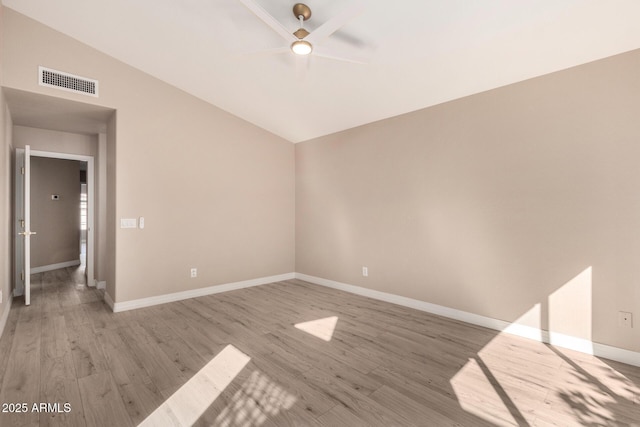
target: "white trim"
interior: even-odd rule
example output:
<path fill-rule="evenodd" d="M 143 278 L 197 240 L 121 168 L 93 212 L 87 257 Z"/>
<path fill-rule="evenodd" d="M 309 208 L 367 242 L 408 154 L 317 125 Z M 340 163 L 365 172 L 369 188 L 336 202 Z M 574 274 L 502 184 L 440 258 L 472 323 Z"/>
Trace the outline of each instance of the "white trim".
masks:
<path fill-rule="evenodd" d="M 118 312 L 141 308 L 208 295 L 235 290 L 267 284 L 281 281 L 290 280 L 295 278 L 295 273 L 284 274 L 259 278 L 236 282 L 179 292 L 151 297 L 121 302 L 113 302 L 106 292 L 105 299 L 114 312 Z"/>
<path fill-rule="evenodd" d="M 80 260 L 75 260 L 59 263 L 36 267 L 30 269 L 30 274 L 34 274 L 63 268 L 75 266 L 82 264 Z"/>
<path fill-rule="evenodd" d="M 106 289 L 106 281 L 95 281 L 95 285 L 98 290 Z"/>
<path fill-rule="evenodd" d="M 76 154 L 69 153 L 53 152 L 38 150 L 30 150 L 30 154 L 31 156 L 51 158 L 58 159 L 68 160 L 87 161 L 91 160 L 94 158 L 93 156 Z"/>
<path fill-rule="evenodd" d="M 529 326 L 508 322 L 418 300 L 326 279 L 295 272 L 295 278 L 319 285 L 395 304 L 457 320 L 514 335 L 585 353 L 636 366 L 640 366 L 640 352 L 636 352 L 593 342 L 589 340 L 552 332 Z"/>
<path fill-rule="evenodd" d="M 575 337 L 555 332 L 551 332 L 542 330 L 543 336 L 542 342 L 548 343 L 554 346 L 556 346 L 570 349 L 584 353 L 598 356 L 594 350 L 595 343 L 587 339 Z M 638 362 L 635 363 L 640 363 L 640 353 L 638 353 Z"/>
<path fill-rule="evenodd" d="M 11 293 L 9 293 L 6 306 L 1 318 L 0 319 L 0 338 L 1 338 L 9 316 L 12 303 L 13 297 Z"/>
<path fill-rule="evenodd" d="M 640 366 L 640 353 L 603 344 L 597 343 L 593 343 L 593 351 L 594 355 L 600 357 L 624 363 L 635 366 Z"/>

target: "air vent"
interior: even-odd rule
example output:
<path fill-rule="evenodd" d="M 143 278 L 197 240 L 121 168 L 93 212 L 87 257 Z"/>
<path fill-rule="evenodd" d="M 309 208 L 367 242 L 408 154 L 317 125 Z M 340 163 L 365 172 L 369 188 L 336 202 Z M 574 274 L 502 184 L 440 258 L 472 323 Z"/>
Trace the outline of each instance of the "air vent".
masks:
<path fill-rule="evenodd" d="M 72 92 L 98 97 L 98 81 L 47 68 L 41 66 L 39 69 L 39 84 L 42 86 L 52 87 Z"/>

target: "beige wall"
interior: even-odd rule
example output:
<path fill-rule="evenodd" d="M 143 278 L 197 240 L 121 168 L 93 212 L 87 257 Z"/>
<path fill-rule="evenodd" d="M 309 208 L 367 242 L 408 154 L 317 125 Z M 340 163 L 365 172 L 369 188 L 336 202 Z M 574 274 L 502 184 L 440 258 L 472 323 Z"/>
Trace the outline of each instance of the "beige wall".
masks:
<path fill-rule="evenodd" d="M 16 148 L 24 148 L 26 144 L 31 146 L 31 150 L 36 150 L 60 153 L 81 155 L 98 157 L 98 135 L 88 135 L 22 126 L 15 125 L 13 131 L 13 142 Z"/>
<path fill-rule="evenodd" d="M 296 271 L 302 273 L 408 297 L 507 321 L 521 320 L 525 324 L 634 351 L 640 351 L 640 270 L 637 263 L 640 258 L 640 119 L 640 50 L 296 145 Z M 618 311 L 631 311 L 636 317 L 635 329 L 618 328 Z M 362 277 L 361 266 L 368 266 L 369 277 Z"/>
<path fill-rule="evenodd" d="M 31 239 L 31 264 L 33 268 L 80 260 L 79 244 L 80 234 L 80 165 L 78 161 L 36 157 L 31 157 L 31 229 L 38 233 Z M 59 200 L 52 200 L 51 195 L 59 195 Z"/>
<path fill-rule="evenodd" d="M 108 252 L 107 247 L 107 207 L 107 140 L 107 136 L 105 132 L 98 135 L 98 151 L 95 174 L 95 188 L 94 207 L 96 216 L 94 229 L 95 249 L 96 254 L 95 259 L 96 263 L 95 268 L 95 277 L 98 282 L 106 282 L 106 273 L 107 269 L 106 260 Z"/>
<path fill-rule="evenodd" d="M 292 272 L 294 267 L 294 146 L 288 142 L 21 15 L 5 7 L 3 59 L 4 86 L 108 107 L 118 110 L 107 131 L 108 237 L 114 236 L 107 244 L 107 291 L 117 302 L 284 273 Z M 93 98 L 39 86 L 34 76 L 39 65 L 100 80 L 100 99 Z M 120 218 L 134 218 L 145 216 L 145 230 L 117 228 Z M 190 267 L 198 267 L 197 279 L 189 279 Z"/>
<path fill-rule="evenodd" d="M 2 325 L 1 321 L 7 302 L 9 296 L 11 279 L 9 266 L 10 250 L 10 235 L 11 223 L 8 209 L 10 197 L 9 189 L 10 169 L 8 144 L 5 136 L 5 132 L 7 128 L 5 112 L 6 108 L 3 91 L 0 89 L 0 191 L 0 290 L 2 293 L 2 301 L 0 304 L 0 330 Z"/>
<path fill-rule="evenodd" d="M 7 313 L 6 312 L 10 298 L 12 286 L 11 275 L 12 268 L 11 265 L 13 259 L 12 254 L 12 215 L 10 210 L 11 204 L 11 193 L 10 189 L 12 180 L 11 175 L 11 133 L 12 127 L 11 118 L 7 109 L 3 92 L 0 88 L 0 289 L 2 292 L 2 301 L 0 304 L 0 334 L 2 331 L 2 320 Z"/>
<path fill-rule="evenodd" d="M 116 178 L 117 173 L 116 154 L 116 134 L 117 112 L 109 119 L 107 130 L 107 141 L 106 145 L 107 157 L 106 161 L 107 179 L 106 212 L 107 219 L 106 230 L 107 232 L 105 245 L 107 249 L 105 260 L 107 266 L 106 273 L 106 290 L 107 294 L 115 298 L 116 294 L 116 252 L 117 228 L 116 197 L 117 193 Z"/>
<path fill-rule="evenodd" d="M 1 87 L 0 87 L 0 291 L 2 291 L 2 301 L 0 304 L 0 335 L 2 332 L 2 321 L 8 313 L 7 309 L 12 287 L 11 283 L 12 241 L 11 235 L 12 225 L 10 209 L 11 205 L 11 194 L 10 190 L 11 180 L 11 118 L 7 108 L 4 93 Z M 3 49 L 3 34 L 0 30 L 0 64 L 2 63 Z M 0 5 L 0 29 L 4 23 L 4 10 Z M 3 81 L 3 71 L 0 65 L 0 85 L 1 86 Z"/>

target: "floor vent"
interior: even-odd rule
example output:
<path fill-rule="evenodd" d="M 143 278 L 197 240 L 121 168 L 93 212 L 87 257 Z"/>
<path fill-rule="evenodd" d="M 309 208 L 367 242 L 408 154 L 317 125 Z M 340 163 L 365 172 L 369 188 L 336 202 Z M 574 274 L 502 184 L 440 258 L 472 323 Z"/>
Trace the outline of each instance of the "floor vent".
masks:
<path fill-rule="evenodd" d="M 98 97 L 98 82 L 99 81 L 51 69 L 40 66 L 39 69 L 39 84 L 42 86 L 52 87 L 72 92 Z"/>

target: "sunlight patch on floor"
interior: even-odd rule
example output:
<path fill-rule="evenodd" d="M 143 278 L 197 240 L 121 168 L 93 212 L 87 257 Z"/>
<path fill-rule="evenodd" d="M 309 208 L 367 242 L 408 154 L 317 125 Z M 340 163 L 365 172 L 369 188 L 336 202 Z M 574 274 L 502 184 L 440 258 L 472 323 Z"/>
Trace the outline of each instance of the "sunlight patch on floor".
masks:
<path fill-rule="evenodd" d="M 459 404 L 464 410 L 481 418 L 495 425 L 517 425 L 517 422 L 511 414 L 498 390 L 494 386 L 486 375 L 476 358 L 470 358 L 463 368 L 450 380 L 451 385 L 456 395 Z"/>
<path fill-rule="evenodd" d="M 338 320 L 338 316 L 332 316 L 330 317 L 324 318 L 311 321 L 303 322 L 293 325 L 298 329 L 308 333 L 327 342 L 331 340 Z"/>
<path fill-rule="evenodd" d="M 640 387 L 637 386 L 624 375 L 602 360 L 581 355 L 576 356 L 569 351 L 562 349 L 552 349 L 564 362 L 570 368 L 564 375 L 564 387 L 554 392 L 550 400 L 567 405 L 573 411 L 575 419 L 582 425 L 610 425 L 633 424 L 638 418 L 638 413 L 636 398 L 640 392 Z"/>
<path fill-rule="evenodd" d="M 163 426 L 170 425 L 191 426 L 209 407 L 249 362 L 251 358 L 233 346 L 228 345 L 195 375 L 143 421 L 139 426 Z"/>
<path fill-rule="evenodd" d="M 504 334 L 500 333 L 495 336 L 462 367 L 450 381 L 460 405 L 464 410 L 495 424 L 515 424 L 525 426 L 541 423 L 565 425 L 635 425 L 638 419 L 638 397 L 640 389 L 633 380 L 624 375 L 625 367 L 593 356 L 592 331 L 592 283 L 593 273 L 590 265 L 550 294 L 545 300 L 536 304 L 503 331 L 532 339 L 502 341 Z M 531 372 L 548 377 L 548 382 L 537 380 Z M 535 354 L 530 360 L 526 354 Z M 534 341 L 550 342 L 545 345 Z"/>
<path fill-rule="evenodd" d="M 254 371 L 241 387 L 234 395 L 231 403 L 220 413 L 216 419 L 215 425 L 223 427 L 232 426 L 258 426 L 263 424 L 269 416 L 276 416 L 283 410 L 291 408 L 297 400 L 294 395 L 290 394 L 283 388 L 259 371 Z"/>
<path fill-rule="evenodd" d="M 617 425 L 615 414 L 609 408 L 616 406 L 616 400 L 612 397 L 600 391 L 597 386 L 593 386 L 591 390 L 585 391 L 584 387 L 579 388 L 569 385 L 566 389 L 555 394 L 554 400 L 561 399 L 573 412 L 580 425 Z"/>

